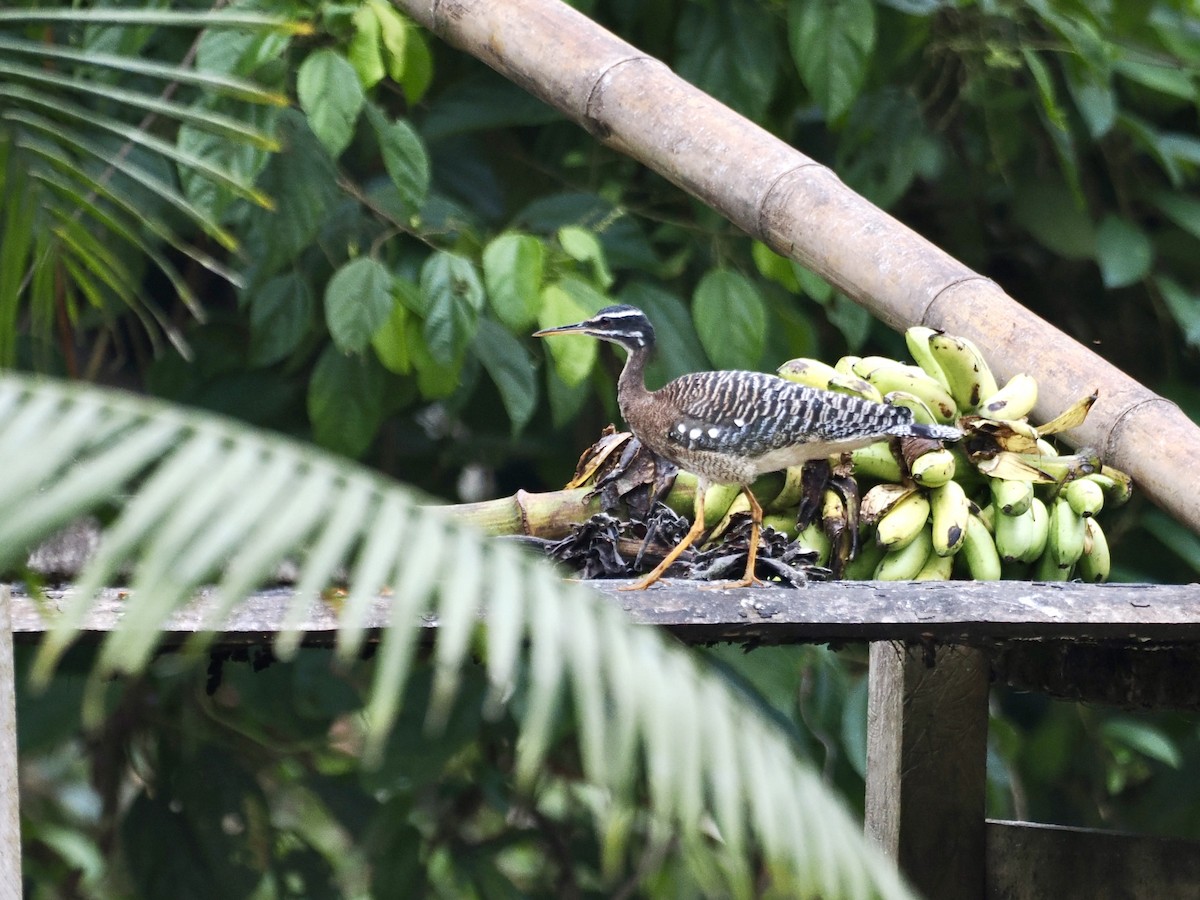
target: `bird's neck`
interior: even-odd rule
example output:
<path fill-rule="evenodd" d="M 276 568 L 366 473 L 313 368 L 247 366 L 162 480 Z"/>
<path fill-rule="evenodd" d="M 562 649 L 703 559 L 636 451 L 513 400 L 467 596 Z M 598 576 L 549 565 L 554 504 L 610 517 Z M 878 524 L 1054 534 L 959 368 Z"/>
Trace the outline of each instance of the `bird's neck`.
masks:
<path fill-rule="evenodd" d="M 644 371 L 650 352 L 648 347 L 626 348 L 628 355 L 618 381 L 618 404 L 625 419 L 629 424 L 631 415 L 636 416 L 636 410 L 652 400 L 651 393 L 645 386 Z"/>

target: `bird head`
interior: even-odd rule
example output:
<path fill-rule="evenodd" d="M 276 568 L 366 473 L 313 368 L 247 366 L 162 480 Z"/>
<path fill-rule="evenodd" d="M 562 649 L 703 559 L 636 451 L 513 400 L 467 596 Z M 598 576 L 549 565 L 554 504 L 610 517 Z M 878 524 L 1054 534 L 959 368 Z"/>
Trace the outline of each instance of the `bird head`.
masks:
<path fill-rule="evenodd" d="M 653 326 L 642 310 L 626 305 L 614 305 L 602 309 L 589 319 L 577 323 L 549 328 L 534 332 L 534 337 L 543 337 L 562 334 L 585 334 L 623 346 L 630 352 L 641 349 L 647 349 L 653 346 L 655 338 Z"/>

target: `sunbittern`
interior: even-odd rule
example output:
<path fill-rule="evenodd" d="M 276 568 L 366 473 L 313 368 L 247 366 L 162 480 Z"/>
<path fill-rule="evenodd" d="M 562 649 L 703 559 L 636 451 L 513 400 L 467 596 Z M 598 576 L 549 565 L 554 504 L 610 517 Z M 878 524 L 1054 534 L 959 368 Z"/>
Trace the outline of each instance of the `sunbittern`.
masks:
<path fill-rule="evenodd" d="M 537 331 L 535 337 L 563 334 L 584 334 L 620 345 L 629 353 L 618 382 L 618 405 L 632 433 L 654 453 L 698 477 L 694 523 L 684 538 L 649 575 L 624 590 L 643 589 L 656 582 L 705 529 L 704 496 L 709 483 L 738 484 L 750 503 L 752 523 L 745 575 L 730 588 L 762 583 L 754 574 L 763 510 L 748 487 L 758 476 L 861 447 L 890 436 L 914 436 L 942 440 L 957 440 L 962 434 L 951 426 L 915 424 L 910 410 L 848 395 L 802 386 L 770 374 L 747 371 L 715 371 L 687 374 L 652 392 L 644 384 L 644 369 L 656 342 L 653 326 L 642 311 L 629 305 L 608 306 L 586 321 Z"/>

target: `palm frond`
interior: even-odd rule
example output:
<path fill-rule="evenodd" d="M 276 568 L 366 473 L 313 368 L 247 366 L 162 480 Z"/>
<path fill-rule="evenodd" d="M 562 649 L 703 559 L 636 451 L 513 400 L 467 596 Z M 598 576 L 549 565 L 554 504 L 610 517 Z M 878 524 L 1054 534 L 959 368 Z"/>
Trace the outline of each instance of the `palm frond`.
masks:
<path fill-rule="evenodd" d="M 152 341 L 162 333 L 186 354 L 181 336 L 146 293 L 144 278 L 128 285 L 119 266 L 97 251 L 97 243 L 123 244 L 161 269 L 193 316 L 203 317 L 197 297 L 161 250 L 166 244 L 237 286 L 237 279 L 223 263 L 196 247 L 195 237 L 179 234 L 180 227 L 206 237 L 229 253 L 237 251 L 237 242 L 221 221 L 225 205 L 235 199 L 270 208 L 271 200 L 253 186 L 254 166 L 238 172 L 220 155 L 199 153 L 179 129 L 194 129 L 258 152 L 278 150 L 278 141 L 270 133 L 228 110 L 257 105 L 280 109 L 288 103 L 285 95 L 233 74 L 196 68 L 187 52 L 180 61 L 104 51 L 95 45 L 95 27 L 125 29 L 142 44 L 155 28 L 172 27 L 196 31 L 230 28 L 297 34 L 311 30 L 307 24 L 256 13 L 115 9 L 67 10 L 0 10 L 0 142 L 11 177 L 0 171 L 0 211 L 27 210 L 22 229 L 52 234 L 33 254 L 31 243 L 9 227 L 0 233 L 0 255 L 11 272 L 0 285 L 0 364 L 12 366 L 21 308 L 52 309 L 60 302 L 63 275 L 67 294 L 93 304 L 127 306 L 146 324 Z M 179 184 L 200 179 L 212 185 L 221 203 L 200 202 Z M 80 228 L 63 221 L 68 214 Z M 84 228 L 97 238 L 88 242 Z"/>
<path fill-rule="evenodd" d="M 444 722 L 473 649 L 484 657 L 491 688 L 484 711 L 496 712 L 518 683 L 525 685 L 526 708 L 517 749 L 519 778 L 536 790 L 558 717 L 569 707 L 577 718 L 583 770 L 618 810 L 633 802 L 635 786 L 643 784 L 655 814 L 678 831 L 686 847 L 740 857 L 757 846 L 781 890 L 789 896 L 907 897 L 906 889 L 777 729 L 687 652 L 648 628 L 633 626 L 619 608 L 509 545 L 488 541 L 419 501 L 412 491 L 306 445 L 217 417 L 95 387 L 4 374 L 0 379 L 0 467 L 7 475 L 0 483 L 0 566 L 19 565 L 26 548 L 83 513 L 126 497 L 40 649 L 33 674 L 44 682 L 83 624 L 96 591 L 127 566 L 133 577 L 121 624 L 102 644 L 96 677 L 145 669 L 165 618 L 190 600 L 199 584 L 216 579 L 220 617 L 269 576 L 284 557 L 299 559 L 299 583 L 289 615 L 299 619 L 339 572 L 351 572 L 349 594 L 340 612 L 339 653 L 355 657 L 363 646 L 366 603 L 387 585 L 394 593 L 391 626 L 382 631 L 365 716 L 371 753 L 378 750 L 395 720 L 425 615 L 439 624 L 428 728 Z M 748 894 L 750 864 L 719 867 L 730 895 Z M 715 824 L 724 846 L 705 845 L 703 822 Z M 284 634 L 277 652 L 293 652 L 299 636 Z"/>

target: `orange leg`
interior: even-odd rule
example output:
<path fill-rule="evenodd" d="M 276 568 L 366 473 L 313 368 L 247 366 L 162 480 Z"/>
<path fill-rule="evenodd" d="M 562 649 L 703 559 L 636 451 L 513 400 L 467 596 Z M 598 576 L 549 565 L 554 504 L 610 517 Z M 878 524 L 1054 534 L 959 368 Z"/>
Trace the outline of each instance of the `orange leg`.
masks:
<path fill-rule="evenodd" d="M 763 509 L 747 485 L 742 485 L 742 492 L 748 499 L 751 509 L 751 529 L 748 546 L 748 560 L 743 578 L 736 581 L 704 588 L 702 589 L 729 589 L 743 587 L 760 586 L 765 583 L 754 575 L 763 515 Z"/>
<path fill-rule="evenodd" d="M 642 579 L 634 584 L 620 587 L 621 591 L 644 590 L 659 580 L 667 570 L 690 545 L 698 538 L 705 528 L 705 515 L 704 510 L 706 483 L 700 480 L 696 488 L 697 492 L 694 508 L 694 523 L 683 539 L 662 561 L 659 565 Z M 761 519 L 761 508 L 758 513 Z"/>

